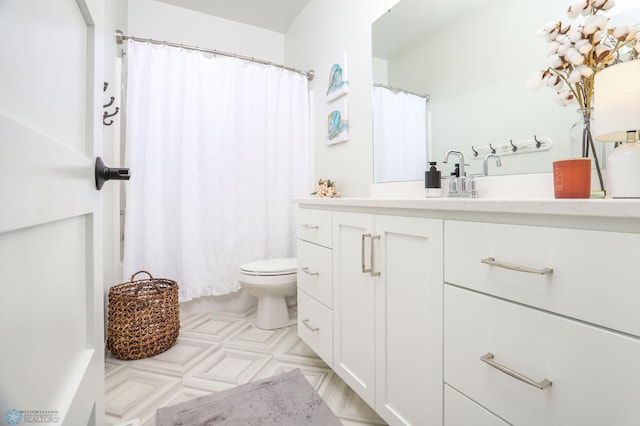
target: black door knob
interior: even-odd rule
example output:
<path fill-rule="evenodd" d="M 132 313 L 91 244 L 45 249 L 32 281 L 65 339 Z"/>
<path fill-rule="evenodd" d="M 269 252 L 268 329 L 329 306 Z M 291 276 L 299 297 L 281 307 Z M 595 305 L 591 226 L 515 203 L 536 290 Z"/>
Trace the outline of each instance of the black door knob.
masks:
<path fill-rule="evenodd" d="M 95 181 L 97 190 L 101 190 L 105 182 L 109 180 L 130 180 L 130 170 L 127 168 L 111 168 L 106 166 L 101 158 L 102 157 L 97 157 L 95 165 Z"/>

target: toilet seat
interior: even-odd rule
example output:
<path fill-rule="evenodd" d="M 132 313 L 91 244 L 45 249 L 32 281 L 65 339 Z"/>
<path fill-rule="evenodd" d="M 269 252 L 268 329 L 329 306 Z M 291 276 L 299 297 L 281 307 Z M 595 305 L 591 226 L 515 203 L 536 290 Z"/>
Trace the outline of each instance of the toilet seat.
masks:
<path fill-rule="evenodd" d="M 275 276 L 297 274 L 297 263 L 296 258 L 277 258 L 275 259 L 270 259 L 257 261 L 244 264 L 241 267 L 241 273 L 243 274 L 255 276 Z"/>

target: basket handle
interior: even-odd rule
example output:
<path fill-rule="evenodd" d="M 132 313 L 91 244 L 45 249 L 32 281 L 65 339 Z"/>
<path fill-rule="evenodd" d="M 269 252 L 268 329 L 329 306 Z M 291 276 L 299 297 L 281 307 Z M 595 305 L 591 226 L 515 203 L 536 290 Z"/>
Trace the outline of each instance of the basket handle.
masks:
<path fill-rule="evenodd" d="M 146 273 L 149 277 L 150 280 L 153 280 L 153 276 L 148 272 L 147 271 L 141 270 L 132 275 L 131 278 L 130 282 L 133 283 L 135 276 L 141 273 Z M 158 287 L 157 283 L 154 281 L 151 282 L 151 283 L 157 292 L 160 293 L 161 290 Z M 136 294 L 139 292 L 139 288 L 136 288 L 135 292 Z"/>
<path fill-rule="evenodd" d="M 133 282 L 136 275 L 140 274 L 141 273 L 145 273 L 150 277 L 148 278 L 153 279 L 153 277 L 149 272 L 142 270 L 140 270 L 131 276 L 130 282 Z"/>

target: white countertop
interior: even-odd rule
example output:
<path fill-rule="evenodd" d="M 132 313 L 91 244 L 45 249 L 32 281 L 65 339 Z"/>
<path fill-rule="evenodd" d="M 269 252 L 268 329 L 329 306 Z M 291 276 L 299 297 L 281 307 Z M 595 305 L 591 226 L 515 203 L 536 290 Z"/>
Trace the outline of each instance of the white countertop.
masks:
<path fill-rule="evenodd" d="M 403 209 L 495 213 L 534 214 L 541 215 L 561 215 L 618 218 L 640 218 L 640 199 L 502 199 L 480 198 L 474 199 L 466 198 L 326 198 L 301 198 L 293 201 L 302 206 L 319 207 L 317 206 L 382 208 L 387 209 Z"/>

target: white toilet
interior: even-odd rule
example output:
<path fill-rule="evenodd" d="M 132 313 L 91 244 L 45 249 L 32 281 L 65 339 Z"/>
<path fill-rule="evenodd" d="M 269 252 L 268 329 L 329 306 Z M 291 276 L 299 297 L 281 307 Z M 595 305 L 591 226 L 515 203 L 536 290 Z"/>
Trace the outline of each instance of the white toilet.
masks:
<path fill-rule="evenodd" d="M 296 318 L 290 318 L 286 298 L 297 295 L 297 263 L 296 258 L 277 258 L 246 263 L 241 266 L 240 286 L 250 294 L 258 298 L 256 326 L 262 329 L 274 329 L 289 326 L 296 323 Z"/>

